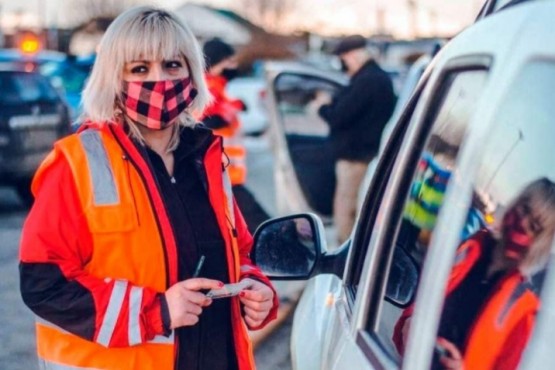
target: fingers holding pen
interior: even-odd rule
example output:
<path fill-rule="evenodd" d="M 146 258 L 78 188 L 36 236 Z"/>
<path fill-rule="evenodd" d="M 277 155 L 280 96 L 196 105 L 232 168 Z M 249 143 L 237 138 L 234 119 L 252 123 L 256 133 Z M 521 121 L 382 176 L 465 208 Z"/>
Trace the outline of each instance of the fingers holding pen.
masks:
<path fill-rule="evenodd" d="M 208 307 L 213 301 L 198 290 L 218 289 L 224 286 L 222 282 L 215 280 L 203 278 L 192 278 L 176 283 L 166 291 L 165 295 L 168 307 L 172 329 L 183 326 L 191 326 L 197 323 L 204 307 Z"/>

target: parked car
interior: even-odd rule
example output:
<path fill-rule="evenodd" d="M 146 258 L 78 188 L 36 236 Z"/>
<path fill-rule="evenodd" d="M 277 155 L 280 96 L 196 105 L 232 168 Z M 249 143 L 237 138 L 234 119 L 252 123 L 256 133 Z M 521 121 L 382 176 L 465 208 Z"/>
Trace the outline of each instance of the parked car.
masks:
<path fill-rule="evenodd" d="M 5 65 L 16 65 L 20 68 L 28 72 L 35 71 L 41 65 L 48 62 L 62 62 L 67 58 L 66 54 L 58 51 L 48 50 L 44 50 L 31 53 L 23 52 L 18 49 L 0 49 L 0 66 Z"/>
<path fill-rule="evenodd" d="M 13 186 L 24 202 L 29 205 L 32 201 L 32 196 L 30 192 L 30 184 L 32 176 L 42 160 L 52 148 L 54 142 L 69 132 L 70 126 L 68 109 L 63 100 L 47 78 L 36 72 L 25 72 L 13 67 L 9 68 L 3 67 L 0 71 L 0 184 Z"/>
<path fill-rule="evenodd" d="M 38 69 L 40 73 L 48 77 L 52 83 L 63 95 L 70 109 L 70 115 L 72 123 L 75 127 L 79 125 L 78 119 L 82 112 L 81 101 L 81 95 L 92 69 L 95 59 L 95 55 L 86 56 L 68 57 L 61 62 L 54 62 L 52 61 L 43 63 Z"/>
<path fill-rule="evenodd" d="M 49 78 L 52 84 L 59 92 L 69 107 L 71 121 L 75 122 L 81 113 L 80 103 L 82 90 L 94 64 L 95 55 L 81 56 L 71 56 L 61 52 L 49 50 L 44 50 L 33 53 L 24 53 L 17 49 L 0 49 L 0 65 L 15 67 L 28 72 L 37 72 L 42 74 Z"/>
<path fill-rule="evenodd" d="M 236 78 L 230 81 L 227 86 L 227 92 L 231 97 L 240 99 L 245 103 L 247 110 L 239 113 L 241 124 L 241 132 L 245 135 L 258 136 L 264 133 L 268 126 L 268 122 L 264 100 L 266 92 L 266 86 L 264 78 L 256 76 L 245 76 Z"/>
<path fill-rule="evenodd" d="M 551 25 L 555 15 L 555 1 L 537 1 L 510 8 L 482 20 L 461 33 L 442 49 L 407 104 L 393 131 L 372 179 L 351 239 L 337 250 L 329 251 L 326 246 L 324 225 L 315 214 L 294 215 L 268 221 L 257 230 L 252 257 L 273 280 L 309 279 L 295 313 L 291 341 L 293 370 L 378 369 L 429 370 L 438 352 L 437 341 L 446 290 L 453 266 L 460 260 L 457 250 L 472 228 L 494 229 L 500 221 L 500 216 L 528 183 L 545 178 L 555 182 L 555 105 L 551 102 L 555 81 L 555 31 Z M 532 278 L 525 289 L 534 290 L 542 304 L 530 339 L 521 336 L 509 350 L 519 363 L 519 369 L 555 369 L 551 340 L 555 335 L 555 260 L 551 259 L 542 271 L 543 284 Z M 277 74 L 273 94 L 283 98 L 274 113 L 280 115 L 303 114 L 297 103 L 309 98 L 311 91 L 295 91 L 295 84 L 280 82 Z M 296 131 L 287 131 L 289 136 L 304 132 L 318 138 L 315 122 L 286 116 L 278 130 L 291 126 Z M 401 352 L 393 339 L 396 326 L 407 307 L 414 309 L 404 348 Z M 426 186 L 434 189 L 433 206 L 419 213 L 414 204 Z M 504 318 L 524 291 L 515 290 L 492 326 L 505 325 Z M 328 78 L 311 76 L 308 82 L 331 88 L 336 84 Z M 488 357 L 494 350 L 493 342 L 483 344 L 483 358 Z M 305 78 L 302 74 L 282 74 L 282 81 Z M 485 369 L 499 368 L 489 364 Z M 318 189 L 307 189 L 318 194 Z M 441 186 L 433 187 L 440 180 Z"/>

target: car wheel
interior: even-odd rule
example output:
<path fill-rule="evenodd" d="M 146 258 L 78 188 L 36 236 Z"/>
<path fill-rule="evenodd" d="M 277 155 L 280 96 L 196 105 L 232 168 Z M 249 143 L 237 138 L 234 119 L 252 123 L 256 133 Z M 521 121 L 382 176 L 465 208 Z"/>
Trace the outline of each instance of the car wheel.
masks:
<path fill-rule="evenodd" d="M 27 179 L 25 179 L 18 181 L 18 182 L 15 189 L 20 199 L 26 207 L 31 207 L 34 201 L 34 197 L 31 191 L 31 178 Z"/>

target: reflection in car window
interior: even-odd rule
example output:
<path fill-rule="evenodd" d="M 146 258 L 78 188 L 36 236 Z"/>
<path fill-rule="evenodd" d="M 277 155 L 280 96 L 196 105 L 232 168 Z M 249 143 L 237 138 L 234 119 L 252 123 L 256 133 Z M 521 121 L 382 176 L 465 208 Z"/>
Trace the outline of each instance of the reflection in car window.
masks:
<path fill-rule="evenodd" d="M 426 117 L 428 124 L 431 130 L 414 174 L 403 209 L 403 214 L 399 229 L 392 245 L 393 256 L 386 285 L 386 293 L 377 317 L 377 337 L 390 354 L 396 357 L 402 354 L 402 348 L 396 347 L 397 341 L 394 337 L 394 329 L 404 308 L 410 305 L 415 294 L 419 275 L 429 243 L 451 174 L 455 170 L 457 158 L 470 119 L 475 110 L 487 77 L 486 70 L 468 70 L 450 73 L 444 80 L 438 91 L 438 95 Z"/>
<path fill-rule="evenodd" d="M 547 62 L 535 62 L 525 68 L 509 92 L 494 119 L 495 126 L 488 137 L 484 155 L 473 189 L 473 199 L 468 210 L 468 220 L 462 233 L 449 283 L 438 334 L 438 342 L 460 357 L 464 368 L 473 369 L 479 364 L 481 369 L 516 369 L 532 331 L 539 306 L 543 278 L 555 231 L 555 136 L 555 106 L 552 100 L 552 90 L 555 83 L 555 65 Z M 442 360 L 436 355 L 434 362 L 439 367 Z"/>

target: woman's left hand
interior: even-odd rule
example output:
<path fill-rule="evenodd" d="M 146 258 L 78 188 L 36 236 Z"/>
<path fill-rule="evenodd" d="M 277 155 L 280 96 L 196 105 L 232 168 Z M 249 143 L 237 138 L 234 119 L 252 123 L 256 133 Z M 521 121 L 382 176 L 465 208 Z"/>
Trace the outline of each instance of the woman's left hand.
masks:
<path fill-rule="evenodd" d="M 274 293 L 272 289 L 262 282 L 252 279 L 248 279 L 251 284 L 250 288 L 241 292 L 239 296 L 242 304 L 244 305 L 245 321 L 250 328 L 255 328 L 261 325 L 268 315 L 273 306 Z"/>

